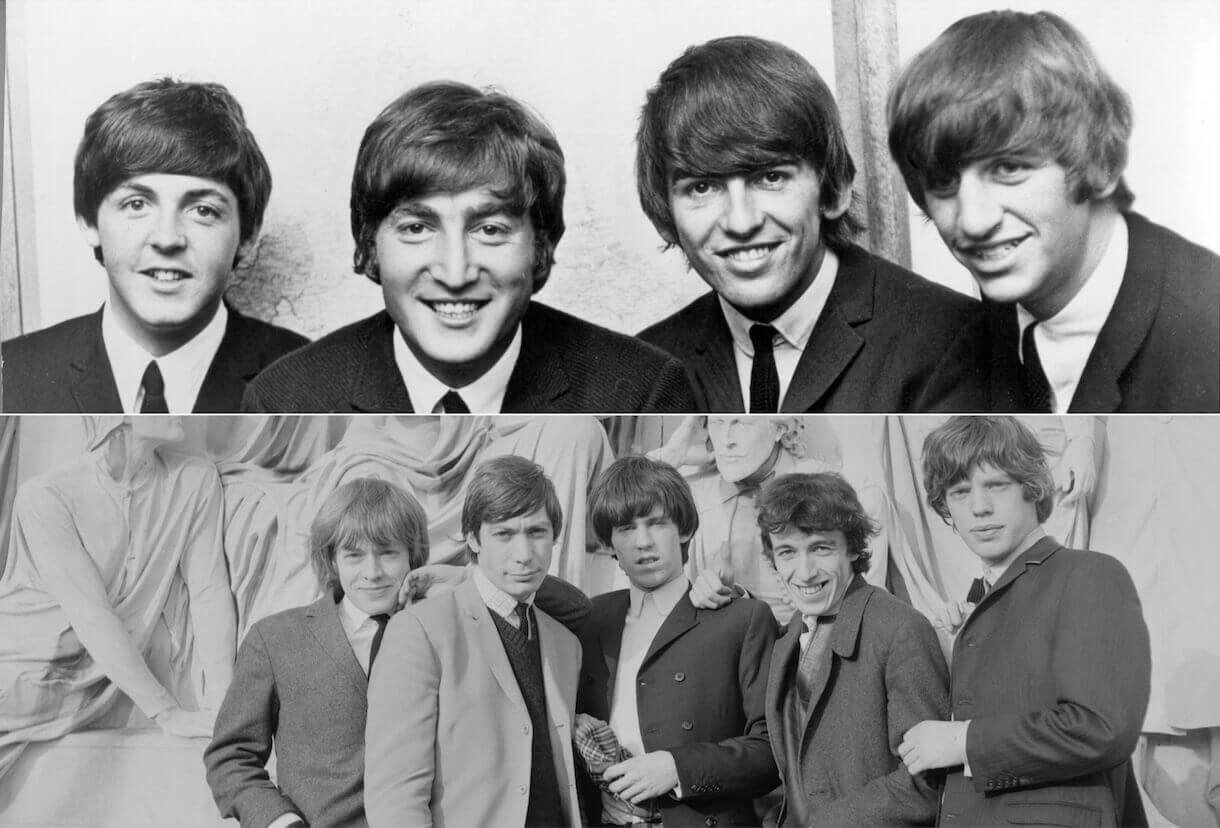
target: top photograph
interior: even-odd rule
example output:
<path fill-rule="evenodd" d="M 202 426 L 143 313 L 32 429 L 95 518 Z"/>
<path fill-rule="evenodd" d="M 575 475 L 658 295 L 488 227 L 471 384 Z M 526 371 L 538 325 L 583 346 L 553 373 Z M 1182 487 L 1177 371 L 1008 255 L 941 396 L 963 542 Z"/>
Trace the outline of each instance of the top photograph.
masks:
<path fill-rule="evenodd" d="M 991 413 L 1220 413 L 1220 154 L 1220 5 L 1211 0 L 1172 0 L 1153 10 L 1138 0 L 987 3 L 964 0 L 673 0 L 502 0 L 319 2 L 10 0 L 4 4 L 3 144 L 0 153 L 0 412 L 9 413 Z"/>

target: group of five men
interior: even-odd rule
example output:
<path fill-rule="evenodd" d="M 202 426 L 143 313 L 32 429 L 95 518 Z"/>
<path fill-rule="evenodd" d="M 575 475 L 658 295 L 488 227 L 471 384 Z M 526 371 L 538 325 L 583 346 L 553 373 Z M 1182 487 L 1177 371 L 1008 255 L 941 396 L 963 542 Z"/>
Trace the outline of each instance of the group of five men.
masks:
<path fill-rule="evenodd" d="M 948 667 L 930 620 L 865 578 L 875 526 L 847 481 L 835 473 L 796 473 L 770 478 L 759 495 L 758 530 L 795 612 L 783 631 L 765 602 L 737 595 L 710 575 L 692 585 L 686 575 L 687 546 L 699 523 L 690 487 L 672 466 L 640 455 L 619 458 L 594 482 L 588 519 L 626 576 L 629 587 L 589 599 L 546 573 L 563 516 L 552 484 L 538 465 L 513 454 L 488 460 L 476 471 L 463 504 L 462 529 L 473 563 L 451 573 L 415 571 L 427 557 L 426 519 L 411 494 L 381 480 L 357 479 L 336 490 L 319 512 L 311 532 L 312 561 L 326 592 L 316 603 L 262 619 L 247 634 L 205 758 L 209 782 L 221 811 L 247 826 L 720 825 L 830 825 L 1138 824 L 1144 816 L 1130 761 L 1149 696 L 1149 642 L 1134 585 L 1119 561 L 1098 553 L 1065 549 L 1041 529 L 1054 501 L 1051 475 L 1037 437 L 1015 419 L 953 418 L 928 436 L 923 457 L 927 500 L 980 559 L 982 578 L 953 616 L 957 635 Z M 425 599 L 413 602 L 420 573 L 435 583 Z M 266 765 L 275 752 L 274 782 Z"/>
<path fill-rule="evenodd" d="M 1131 211 L 1132 194 L 1124 179 L 1132 108 L 1079 33 L 1057 15 L 990 11 L 957 22 L 907 65 L 889 96 L 889 147 L 914 199 L 980 287 L 981 305 L 856 246 L 855 172 L 832 94 L 814 68 L 791 48 L 753 37 L 725 37 L 690 48 L 666 68 L 647 97 L 637 134 L 637 187 L 642 207 L 667 245 L 677 245 L 711 292 L 631 338 L 533 301 L 549 277 L 563 229 L 564 156 L 550 128 L 518 100 L 453 82 L 426 83 L 397 98 L 369 126 L 359 147 L 350 195 L 355 270 L 381 286 L 385 310 L 307 344 L 296 334 L 244 317 L 222 300 L 235 268 L 253 249 L 270 192 L 270 173 L 237 103 L 220 85 L 154 81 L 117 94 L 90 116 L 75 161 L 75 207 L 79 224 L 110 279 L 109 297 L 100 311 L 3 343 L 3 407 L 10 411 L 530 412 L 749 411 L 1220 411 L 1220 259 Z"/>

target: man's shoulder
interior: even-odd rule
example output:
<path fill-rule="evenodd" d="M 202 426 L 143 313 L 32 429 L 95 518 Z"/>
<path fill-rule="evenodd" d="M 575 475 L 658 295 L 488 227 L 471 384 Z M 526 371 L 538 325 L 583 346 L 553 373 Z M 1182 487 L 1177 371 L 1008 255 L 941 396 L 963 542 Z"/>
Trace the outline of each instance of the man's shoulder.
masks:
<path fill-rule="evenodd" d="M 243 348 L 251 349 L 260 353 L 268 364 L 276 359 L 309 343 L 308 338 L 289 329 L 244 314 L 229 307 L 229 329 L 226 333 L 232 333 Z"/>
<path fill-rule="evenodd" d="M 372 340 L 383 333 L 388 318 L 384 311 L 344 326 L 275 360 L 251 382 L 248 391 L 270 410 L 296 411 L 301 410 L 328 409 L 347 402 L 349 382 L 365 364 Z"/>
<path fill-rule="evenodd" d="M 3 385 L 2 411 L 14 413 L 54 413 L 78 410 L 76 401 L 71 396 L 72 383 L 85 376 L 86 366 L 98 371 L 98 366 L 92 365 L 93 355 L 105 355 L 101 342 L 100 315 L 96 312 L 65 320 L 45 328 L 0 342 L 0 375 Z M 96 411 L 108 410 L 104 402 L 93 401 Z M 76 371 L 70 371 L 69 366 L 76 363 Z"/>
<path fill-rule="evenodd" d="M 252 625 L 247 636 L 257 635 L 266 641 L 273 642 L 301 638 L 308 629 L 308 619 L 320 615 L 324 608 L 322 600 L 334 601 L 332 597 L 327 597 L 311 603 L 282 610 L 260 619 Z"/>
<path fill-rule="evenodd" d="M 702 339 L 702 332 L 711 320 L 715 320 L 720 311 L 715 292 L 707 292 L 690 303 L 672 314 L 640 331 L 638 338 L 680 358 L 691 351 Z"/>
<path fill-rule="evenodd" d="M 648 370 L 653 366 L 662 366 L 673 358 L 657 347 L 630 335 L 622 334 L 538 302 L 531 302 L 529 310 L 523 320 L 524 330 L 545 336 L 553 343 L 569 353 L 573 350 L 600 359 L 611 356 L 620 362 L 637 366 L 640 371 Z"/>
<path fill-rule="evenodd" d="M 540 303 L 531 302 L 522 322 L 522 350 L 505 399 L 505 411 L 524 410 L 640 413 L 665 411 L 682 412 L 695 410 L 696 401 L 681 363 L 668 353 L 635 337 L 615 332 Z M 540 381 L 545 385 L 547 372 L 561 372 L 569 384 L 566 392 L 553 400 L 537 401 L 529 397 Z"/>
<path fill-rule="evenodd" d="M 1125 213 L 1129 234 L 1128 264 L 1124 275 L 1147 280 L 1152 274 L 1160 274 L 1163 279 L 1164 298 L 1170 302 L 1171 332 L 1182 332 L 1197 339 L 1200 332 L 1190 330 L 1185 321 L 1194 316 L 1214 332 L 1220 320 L 1220 256 L 1208 249 L 1185 238 L 1167 227 L 1152 222 L 1138 213 Z"/>
<path fill-rule="evenodd" d="M 948 321 L 958 325 L 978 311 L 979 302 L 975 299 L 920 275 L 898 264 L 854 245 L 839 252 L 840 262 L 839 277 L 849 279 L 863 271 L 871 271 L 875 277 L 874 289 L 877 300 L 874 309 L 881 312 L 894 311 L 905 316 L 914 313 L 936 318 L 948 317 Z"/>
<path fill-rule="evenodd" d="M 890 630 L 897 630 L 925 626 L 931 631 L 931 622 L 921 613 L 908 604 L 884 589 L 867 583 L 862 589 L 867 591 L 867 601 L 863 614 L 863 624 L 865 628 L 878 628 Z"/>

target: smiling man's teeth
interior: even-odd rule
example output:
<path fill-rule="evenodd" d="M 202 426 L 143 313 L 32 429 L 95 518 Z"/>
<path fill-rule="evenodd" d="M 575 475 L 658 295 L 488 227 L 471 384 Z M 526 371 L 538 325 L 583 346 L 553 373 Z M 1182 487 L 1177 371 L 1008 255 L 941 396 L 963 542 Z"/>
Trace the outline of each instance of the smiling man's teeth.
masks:
<path fill-rule="evenodd" d="M 797 588 L 801 593 L 807 596 L 814 596 L 820 593 L 826 585 L 825 583 L 809 586 L 801 586 Z"/>
<path fill-rule="evenodd" d="M 757 246 L 755 247 L 741 248 L 722 254 L 724 257 L 737 262 L 742 262 L 755 261 L 763 258 L 770 252 L 770 247 L 766 246 Z"/>
<path fill-rule="evenodd" d="M 1007 255 L 1021 243 L 1021 238 L 998 245 L 979 246 L 968 248 L 969 255 L 974 258 L 986 261 L 1000 259 Z"/>
<path fill-rule="evenodd" d="M 153 278 L 157 281 L 164 282 L 176 281 L 187 277 L 180 271 L 172 270 L 155 269 L 144 272 Z"/>
<path fill-rule="evenodd" d="M 459 319 L 466 318 L 473 315 L 478 310 L 478 304 L 471 302 L 435 302 L 430 304 L 434 311 L 442 316 L 453 319 Z"/>

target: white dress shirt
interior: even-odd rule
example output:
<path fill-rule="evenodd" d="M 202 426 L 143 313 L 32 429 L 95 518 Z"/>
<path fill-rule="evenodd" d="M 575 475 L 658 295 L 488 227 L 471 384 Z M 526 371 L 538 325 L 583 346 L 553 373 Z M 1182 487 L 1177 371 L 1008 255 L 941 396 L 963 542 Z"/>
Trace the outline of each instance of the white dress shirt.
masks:
<path fill-rule="evenodd" d="M 226 329 L 228 313 L 223 302 L 207 326 L 188 342 L 166 355 L 154 357 L 124 331 L 107 303 L 102 312 L 102 338 L 124 413 L 139 413 L 144 397 L 141 381 L 149 362 L 155 359 L 163 377 L 167 407 L 170 414 L 189 414 L 193 409 L 206 375 L 219 348 Z"/>
<path fill-rule="evenodd" d="M 346 636 L 362 668 L 367 675 L 369 671 L 369 663 L 372 644 L 379 625 L 369 614 L 360 609 L 345 595 L 338 604 L 338 614 Z"/>
<path fill-rule="evenodd" d="M 441 401 L 444 395 L 452 390 L 460 395 L 471 413 L 500 413 L 508 384 L 521 351 L 522 331 L 520 323 L 508 348 L 486 373 L 471 383 L 459 389 L 452 389 L 429 372 L 410 349 L 399 331 L 395 327 L 393 339 L 395 360 L 416 413 L 445 413 Z"/>
<path fill-rule="evenodd" d="M 780 406 L 795 375 L 796 368 L 816 324 L 825 307 L 837 276 L 839 261 L 833 251 L 827 248 L 817 275 L 802 295 L 786 311 L 769 323 L 777 332 L 774 347 L 774 356 L 780 384 Z M 754 353 L 749 331 L 752 325 L 759 324 L 745 316 L 720 296 L 719 302 L 733 339 L 735 362 L 743 399 L 748 410 L 750 395 L 750 382 Z"/>
<path fill-rule="evenodd" d="M 1094 271 L 1075 296 L 1057 314 L 1039 323 L 1032 334 L 1052 395 L 1052 412 L 1060 414 L 1067 412 L 1097 338 L 1112 309 L 1123 280 L 1128 254 L 1128 231 L 1125 218 L 1118 216 L 1109 243 Z M 1020 356 L 1022 337 L 1026 328 L 1036 320 L 1025 308 L 1017 304 L 1018 326 L 1017 350 Z"/>
<path fill-rule="evenodd" d="M 637 700 L 637 679 L 639 670 L 658 631 L 679 600 L 686 594 L 690 582 L 685 576 L 680 576 L 648 593 L 633 586 L 629 587 L 629 606 L 622 637 L 611 705 L 609 724 L 620 745 L 638 757 L 646 753 L 640 728 Z M 603 791 L 602 796 L 604 817 L 614 824 L 628 824 L 633 821 L 632 812 L 622 800 Z"/>
<path fill-rule="evenodd" d="M 521 618 L 516 613 L 518 600 L 494 585 L 475 564 L 470 564 L 471 576 L 479 593 L 487 607 L 516 629 L 520 629 Z M 534 594 L 524 602 L 533 607 L 534 601 Z"/>

